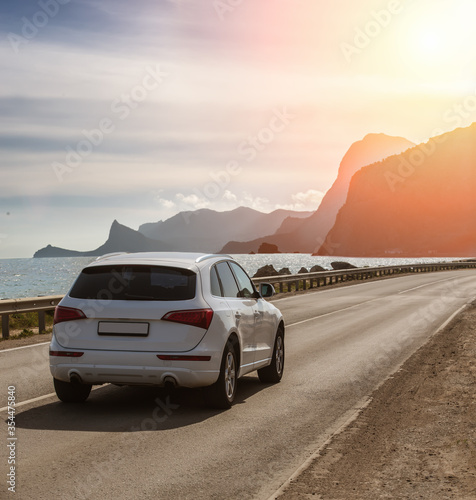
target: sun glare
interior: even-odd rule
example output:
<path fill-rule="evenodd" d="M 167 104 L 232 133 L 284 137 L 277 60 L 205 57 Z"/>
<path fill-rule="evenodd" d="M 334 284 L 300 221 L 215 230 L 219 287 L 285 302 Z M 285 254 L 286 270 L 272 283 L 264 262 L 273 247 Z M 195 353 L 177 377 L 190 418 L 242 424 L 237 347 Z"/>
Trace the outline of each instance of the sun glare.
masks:
<path fill-rule="evenodd" d="M 451 2 L 446 1 L 416 4 L 409 8 L 403 28 L 404 36 L 404 42 L 400 48 L 406 61 L 412 65 L 414 70 L 420 73 L 427 72 L 432 75 L 448 76 L 449 72 L 460 73 L 471 69 L 465 66 L 469 60 L 474 60 L 475 35 L 474 24 L 476 17 L 476 2 L 462 0 Z"/>
<path fill-rule="evenodd" d="M 421 32 L 420 38 L 417 42 L 417 49 L 421 51 L 425 56 L 432 57 L 438 57 L 438 53 L 443 49 L 443 45 L 442 40 L 435 32 L 430 31 L 426 32 Z"/>

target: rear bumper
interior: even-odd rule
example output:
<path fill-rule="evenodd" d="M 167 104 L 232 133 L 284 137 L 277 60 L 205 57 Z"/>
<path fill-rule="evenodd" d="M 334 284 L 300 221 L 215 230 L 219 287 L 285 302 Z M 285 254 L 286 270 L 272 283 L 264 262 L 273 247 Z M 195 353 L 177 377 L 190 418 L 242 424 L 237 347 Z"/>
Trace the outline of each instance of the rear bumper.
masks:
<path fill-rule="evenodd" d="M 141 385 L 164 386 L 166 377 L 172 377 L 178 386 L 191 388 L 207 386 L 213 384 L 218 378 L 221 361 L 221 353 L 202 352 L 197 350 L 186 353 L 192 355 L 211 355 L 210 361 L 164 361 L 157 358 L 157 352 L 117 351 L 73 349 L 66 349 L 62 347 L 53 338 L 49 350 L 74 352 L 79 351 L 84 354 L 80 357 L 50 356 L 50 371 L 54 378 L 64 381 L 69 382 L 73 374 L 78 375 L 84 383 L 95 385 L 95 384 L 112 383 L 128 385 Z"/>

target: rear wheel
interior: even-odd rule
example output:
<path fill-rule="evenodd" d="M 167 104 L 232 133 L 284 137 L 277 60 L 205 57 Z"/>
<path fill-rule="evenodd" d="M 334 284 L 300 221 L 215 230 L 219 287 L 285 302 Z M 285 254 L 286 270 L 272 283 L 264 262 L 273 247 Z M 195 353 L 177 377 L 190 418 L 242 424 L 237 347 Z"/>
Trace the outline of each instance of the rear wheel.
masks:
<path fill-rule="evenodd" d="M 65 382 L 54 378 L 54 385 L 56 393 L 58 397 L 62 402 L 69 403 L 80 403 L 85 402 L 89 395 L 91 391 L 92 386 L 86 384 Z"/>
<path fill-rule="evenodd" d="M 231 342 L 227 342 L 221 364 L 220 374 L 216 383 L 208 387 L 204 388 L 204 395 L 207 405 L 213 408 L 223 409 L 227 409 L 231 407 L 235 398 L 237 386 L 237 362 L 235 350 Z"/>
<path fill-rule="evenodd" d="M 283 374 L 285 357 L 284 334 L 282 327 L 280 327 L 277 332 L 275 340 L 272 361 L 268 366 L 258 370 L 258 375 L 261 382 L 266 383 L 279 383 Z"/>

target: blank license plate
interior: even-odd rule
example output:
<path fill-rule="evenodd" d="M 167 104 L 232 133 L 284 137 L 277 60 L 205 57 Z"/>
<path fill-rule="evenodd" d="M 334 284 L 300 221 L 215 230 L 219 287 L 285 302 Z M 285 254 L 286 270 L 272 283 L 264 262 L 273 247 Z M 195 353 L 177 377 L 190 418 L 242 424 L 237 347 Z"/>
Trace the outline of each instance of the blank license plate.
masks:
<path fill-rule="evenodd" d="M 98 323 L 98 335 L 106 335 L 133 336 L 147 336 L 149 332 L 149 323 L 143 322 L 105 322 L 103 321 Z"/>

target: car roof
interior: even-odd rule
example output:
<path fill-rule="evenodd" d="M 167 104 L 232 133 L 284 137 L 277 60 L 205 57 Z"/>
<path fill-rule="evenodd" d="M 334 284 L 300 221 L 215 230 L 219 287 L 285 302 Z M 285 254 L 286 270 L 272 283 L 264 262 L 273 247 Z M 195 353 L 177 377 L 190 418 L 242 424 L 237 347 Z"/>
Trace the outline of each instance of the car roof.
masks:
<path fill-rule="evenodd" d="M 228 259 L 233 260 L 231 256 L 223 254 L 211 254 L 188 252 L 154 252 L 120 253 L 107 254 L 99 257 L 93 262 L 86 267 L 95 266 L 99 266 L 107 264 L 131 264 L 154 265 L 180 265 L 189 268 L 196 266 L 201 268 L 200 264 L 212 259 L 217 260 Z"/>

